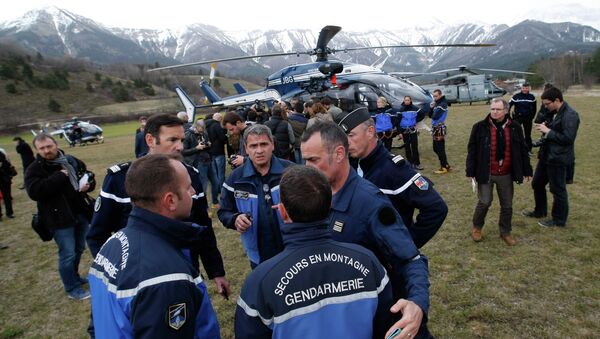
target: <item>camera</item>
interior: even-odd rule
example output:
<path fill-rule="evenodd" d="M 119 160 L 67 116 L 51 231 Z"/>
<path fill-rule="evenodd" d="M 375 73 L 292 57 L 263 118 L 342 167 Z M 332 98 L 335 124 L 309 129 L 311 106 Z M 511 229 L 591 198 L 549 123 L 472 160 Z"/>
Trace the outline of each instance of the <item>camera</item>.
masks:
<path fill-rule="evenodd" d="M 539 147 L 543 145 L 544 141 L 544 139 L 542 138 L 535 140 L 532 142 L 532 147 Z"/>
<path fill-rule="evenodd" d="M 229 164 L 232 170 L 238 167 L 232 162 L 238 157 L 238 156 L 234 154 L 235 155 L 231 155 L 227 161 Z"/>
<path fill-rule="evenodd" d="M 264 111 L 263 106 L 259 100 L 255 100 L 255 104 L 254 102 L 256 112 L 259 113 L 257 112 L 262 112 Z"/>

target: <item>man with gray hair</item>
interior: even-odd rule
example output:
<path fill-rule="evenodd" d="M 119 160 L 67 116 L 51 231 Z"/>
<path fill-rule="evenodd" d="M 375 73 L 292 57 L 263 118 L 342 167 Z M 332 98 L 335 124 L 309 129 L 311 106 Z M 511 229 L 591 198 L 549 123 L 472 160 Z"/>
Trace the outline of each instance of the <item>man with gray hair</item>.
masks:
<path fill-rule="evenodd" d="M 270 129 L 263 125 L 255 124 L 244 129 L 243 142 L 249 161 L 244 161 L 243 165 L 234 170 L 223 185 L 221 193 L 221 207 L 218 212 L 218 217 L 225 227 L 236 230 L 241 234 L 242 242 L 252 268 L 282 251 L 283 245 L 280 227 L 283 222 L 277 210 L 272 208 L 279 203 L 279 182 L 285 168 L 291 165 L 290 161 L 273 156 L 274 146 L 273 136 Z"/>
<path fill-rule="evenodd" d="M 500 213 L 499 222 L 500 236 L 507 245 L 512 246 L 517 243 L 511 234 L 512 202 L 514 192 L 513 181 L 522 184 L 524 176 L 529 181 L 532 175 L 532 170 L 529 159 L 527 146 L 522 128 L 519 123 L 508 116 L 509 105 L 504 99 L 494 98 L 491 103 L 490 112 L 483 120 L 478 122 L 473 126 L 469 140 L 467 151 L 466 166 L 466 175 L 477 186 L 478 200 L 473 217 L 472 239 L 476 242 L 482 241 L 482 230 L 486 216 L 493 199 L 493 188 L 496 184 L 500 206 Z"/>

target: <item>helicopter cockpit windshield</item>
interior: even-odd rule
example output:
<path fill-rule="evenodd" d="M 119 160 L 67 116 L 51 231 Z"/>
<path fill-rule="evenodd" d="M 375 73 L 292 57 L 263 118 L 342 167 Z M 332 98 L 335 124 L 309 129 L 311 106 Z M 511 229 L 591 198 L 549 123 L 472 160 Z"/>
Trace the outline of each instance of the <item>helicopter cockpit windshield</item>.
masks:
<path fill-rule="evenodd" d="M 410 96 L 414 104 L 420 107 L 428 107 L 432 99 L 429 93 L 423 90 L 418 86 L 406 79 L 400 79 L 382 74 L 369 74 L 362 76 L 361 81 L 356 92 L 368 98 L 369 103 L 368 106 L 371 111 L 376 110 L 376 104 L 377 96 L 384 96 L 391 103 L 393 107 L 398 108 L 402 102 L 405 96 Z M 371 91 L 376 93 L 375 99 L 370 98 Z"/>

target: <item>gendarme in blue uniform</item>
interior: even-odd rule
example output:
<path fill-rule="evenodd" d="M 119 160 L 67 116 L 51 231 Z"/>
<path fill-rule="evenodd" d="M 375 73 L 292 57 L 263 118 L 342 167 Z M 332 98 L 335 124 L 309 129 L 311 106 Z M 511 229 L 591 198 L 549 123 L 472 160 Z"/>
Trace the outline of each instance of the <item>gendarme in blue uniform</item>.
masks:
<path fill-rule="evenodd" d="M 110 167 L 104 180 L 102 189 L 96 201 L 95 210 L 86 239 L 93 257 L 97 254 L 101 246 L 112 234 L 125 226 L 132 208 L 131 201 L 125 190 L 125 180 L 127 172 L 131 163 L 127 162 Z M 218 249 L 215 235 L 212 226 L 212 222 L 207 213 L 207 202 L 197 170 L 189 165 L 184 164 L 192 181 L 192 186 L 197 193 L 193 197 L 193 204 L 190 217 L 186 220 L 206 227 L 200 239 L 200 243 L 193 246 L 192 261 L 195 267 L 199 270 L 197 256 L 199 255 L 209 279 L 226 276 L 221 255 Z"/>
<path fill-rule="evenodd" d="M 252 224 L 247 231 L 241 234 L 242 243 L 249 259 L 253 265 L 258 265 L 263 261 L 272 257 L 284 249 L 279 226 L 283 223 L 277 210 L 272 209 L 272 206 L 279 203 L 279 183 L 284 170 L 293 163 L 273 156 L 271 160 L 271 167 L 267 175 L 262 176 L 255 169 L 251 161 L 247 159 L 243 165 L 232 172 L 223 185 L 221 196 L 221 207 L 218 212 L 218 217 L 225 227 L 235 230 L 235 218 L 242 213 L 248 213 L 252 219 Z"/>
<path fill-rule="evenodd" d="M 113 235 L 102 247 L 90 268 L 89 281 L 92 297 L 92 309 L 96 338 L 220 338 L 219 326 L 204 283 L 198 272 L 192 265 L 187 248 L 200 237 L 204 227 L 171 219 L 141 208 L 134 208 L 130 215 L 127 226 Z"/>
<path fill-rule="evenodd" d="M 394 302 L 391 289 L 386 272 L 373 253 L 358 245 L 333 241 L 329 232 L 327 219 L 312 223 L 296 223 L 284 224 L 281 230 L 285 244 L 285 251 L 259 265 L 248 277 L 242 289 L 236 312 L 235 327 L 235 335 L 237 339 L 282 338 L 288 339 L 299 338 L 383 338 L 387 330 L 393 322 L 389 309 Z"/>
<path fill-rule="evenodd" d="M 402 291 L 403 297 L 417 304 L 426 316 L 429 306 L 429 285 L 427 259 L 420 254 L 402 220 L 385 195 L 374 185 L 365 179 L 359 177 L 354 169 L 350 168 L 349 176 L 343 187 L 333 195 L 332 209 L 330 217 L 330 229 L 334 240 L 353 243 L 361 245 L 372 251 L 387 269 L 395 293 Z M 401 297 L 395 294 L 395 298 Z"/>
<path fill-rule="evenodd" d="M 379 141 L 373 151 L 366 157 L 359 160 L 358 164 L 363 173 L 363 177 L 377 186 L 390 200 L 400 215 L 411 235 L 417 248 L 421 248 L 434 236 L 445 220 L 448 210 L 446 203 L 434 188 L 431 181 L 417 172 L 400 156 L 395 156 L 389 153 Z M 415 209 L 420 211 L 413 222 Z"/>

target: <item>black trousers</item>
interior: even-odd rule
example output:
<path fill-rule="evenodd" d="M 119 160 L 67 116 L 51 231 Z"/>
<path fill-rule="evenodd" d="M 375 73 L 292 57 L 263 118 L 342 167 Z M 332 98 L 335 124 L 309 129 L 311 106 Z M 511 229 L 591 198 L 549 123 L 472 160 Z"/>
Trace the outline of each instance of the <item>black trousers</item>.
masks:
<path fill-rule="evenodd" d="M 568 196 L 566 188 L 567 166 L 563 165 L 549 165 L 538 161 L 532 182 L 532 187 L 534 191 L 535 205 L 535 215 L 543 216 L 547 214 L 547 202 L 546 185 L 549 184 L 550 191 L 553 195 L 552 214 L 552 218 L 555 223 L 559 225 L 565 225 L 568 215 L 569 210 L 568 201 Z"/>
<path fill-rule="evenodd" d="M 404 142 L 406 155 L 407 160 L 413 165 L 420 165 L 420 158 L 418 148 L 418 134 L 415 129 L 415 132 L 403 132 L 402 137 Z"/>
<path fill-rule="evenodd" d="M 2 197 L 6 211 L 5 211 L 7 216 L 12 216 L 14 213 L 12 205 L 11 186 L 11 179 L 1 178 L 0 181 L 0 190 L 2 194 Z M 2 210 L 0 206 L 0 216 L 2 216 Z"/>
<path fill-rule="evenodd" d="M 533 116 L 529 117 L 525 116 L 518 116 L 520 117 L 516 117 L 516 119 L 523 127 L 525 137 L 525 141 L 529 152 L 531 152 L 532 148 L 532 137 L 531 139 L 532 128 Z"/>
<path fill-rule="evenodd" d="M 449 167 L 449 165 L 447 159 L 445 148 L 445 139 L 440 140 L 436 140 L 434 137 L 433 144 L 433 150 L 437 155 L 440 162 L 440 166 L 443 167 Z"/>

